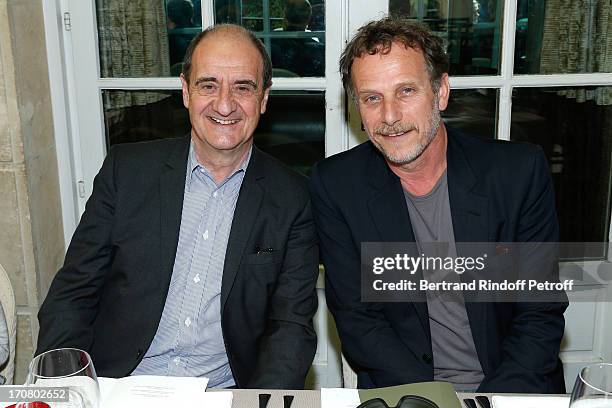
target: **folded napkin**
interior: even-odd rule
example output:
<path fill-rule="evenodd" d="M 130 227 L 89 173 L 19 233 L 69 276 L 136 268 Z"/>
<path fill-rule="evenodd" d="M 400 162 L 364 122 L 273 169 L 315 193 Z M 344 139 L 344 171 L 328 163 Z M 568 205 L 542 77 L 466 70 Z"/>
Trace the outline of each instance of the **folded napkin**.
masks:
<path fill-rule="evenodd" d="M 518 407 L 523 408 L 568 408 L 569 404 L 569 397 L 536 396 L 501 396 L 497 395 L 492 397 L 493 408 L 514 408 Z"/>

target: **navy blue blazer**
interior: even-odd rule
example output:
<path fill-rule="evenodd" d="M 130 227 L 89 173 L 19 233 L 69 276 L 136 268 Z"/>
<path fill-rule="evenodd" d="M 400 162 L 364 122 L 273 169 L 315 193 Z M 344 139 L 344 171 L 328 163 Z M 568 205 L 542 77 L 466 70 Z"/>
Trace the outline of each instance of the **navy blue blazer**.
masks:
<path fill-rule="evenodd" d="M 327 303 L 336 321 L 344 353 L 357 372 L 359 388 L 379 387 L 433 380 L 433 360 L 426 302 L 386 303 L 361 303 L 360 298 L 360 243 L 365 242 L 415 242 L 400 180 L 390 169 L 374 145 L 368 141 L 350 150 L 331 157 L 318 164 L 312 174 L 310 187 L 326 278 Z M 456 242 L 558 242 L 558 226 L 553 188 L 546 159 L 541 148 L 530 144 L 482 140 L 448 130 L 447 171 L 450 205 Z M 479 360 L 485 376 L 479 388 L 479 392 L 512 392 L 563 393 L 564 387 L 562 368 L 558 355 L 564 328 L 564 312 L 568 302 L 546 303 L 468 303 L 466 309 Z"/>

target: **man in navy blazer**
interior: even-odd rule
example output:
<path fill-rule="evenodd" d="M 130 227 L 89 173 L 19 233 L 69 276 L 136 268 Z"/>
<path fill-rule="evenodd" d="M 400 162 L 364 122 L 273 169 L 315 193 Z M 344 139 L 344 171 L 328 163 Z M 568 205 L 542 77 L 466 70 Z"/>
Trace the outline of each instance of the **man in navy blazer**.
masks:
<path fill-rule="evenodd" d="M 318 271 L 318 246 L 306 180 L 253 146 L 253 133 L 260 116 L 264 113 L 271 83 L 271 64 L 262 43 L 249 32 L 238 26 L 223 25 L 205 30 L 189 45 L 181 77 L 184 103 L 189 110 L 192 127 L 191 134 L 182 138 L 113 146 L 94 182 L 94 190 L 67 252 L 65 263 L 55 278 L 39 313 L 40 329 L 37 353 L 60 347 L 76 347 L 90 352 L 98 375 L 116 377 L 138 374 L 210 377 L 209 385 L 246 388 L 302 388 L 317 345 L 312 319 L 317 307 L 315 288 Z"/>
<path fill-rule="evenodd" d="M 339 331 L 343 352 L 357 373 L 359 388 L 381 387 L 407 383 L 436 380 L 448 381 L 461 391 L 564 393 L 562 366 L 558 356 L 564 325 L 563 313 L 567 306 L 564 294 L 559 302 L 498 303 L 484 302 L 444 302 L 429 293 L 423 302 L 365 302 L 361 300 L 360 263 L 362 242 L 411 242 L 419 245 L 430 242 L 446 242 L 453 252 L 459 242 L 554 242 L 558 240 L 558 228 L 552 184 L 545 156 L 540 148 L 532 145 L 497 141 L 487 141 L 463 135 L 446 128 L 440 117 L 449 100 L 448 61 L 441 41 L 422 25 L 390 17 L 364 25 L 346 47 L 339 65 L 345 88 L 357 105 L 366 131 L 370 140 L 346 152 L 330 157 L 317 165 L 311 177 L 311 192 L 326 277 L 327 304 L 333 314 Z"/>

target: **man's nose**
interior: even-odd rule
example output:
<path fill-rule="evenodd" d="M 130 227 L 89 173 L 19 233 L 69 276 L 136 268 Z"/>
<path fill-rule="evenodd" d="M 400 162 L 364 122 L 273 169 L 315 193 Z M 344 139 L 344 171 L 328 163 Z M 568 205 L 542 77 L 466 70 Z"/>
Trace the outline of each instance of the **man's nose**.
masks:
<path fill-rule="evenodd" d="M 401 120 L 401 111 L 396 100 L 390 99 L 383 99 L 383 121 L 388 125 L 392 125 Z"/>
<path fill-rule="evenodd" d="M 220 114 L 224 116 L 228 116 L 235 111 L 236 107 L 235 101 L 230 87 L 222 86 L 217 97 L 213 106 L 216 111 Z"/>

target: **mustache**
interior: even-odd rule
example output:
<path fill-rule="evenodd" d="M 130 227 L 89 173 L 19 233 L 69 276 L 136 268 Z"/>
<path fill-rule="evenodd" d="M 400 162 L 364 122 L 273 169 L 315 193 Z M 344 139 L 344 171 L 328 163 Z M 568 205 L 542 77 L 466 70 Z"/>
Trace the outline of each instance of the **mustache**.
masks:
<path fill-rule="evenodd" d="M 383 124 L 378 126 L 374 129 L 374 133 L 386 136 L 394 134 L 398 134 L 408 132 L 418 128 L 412 123 L 398 123 L 393 125 L 389 125 Z"/>

